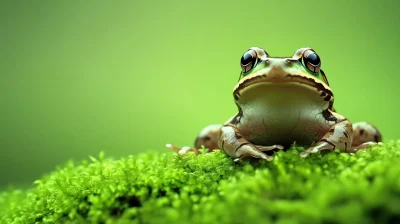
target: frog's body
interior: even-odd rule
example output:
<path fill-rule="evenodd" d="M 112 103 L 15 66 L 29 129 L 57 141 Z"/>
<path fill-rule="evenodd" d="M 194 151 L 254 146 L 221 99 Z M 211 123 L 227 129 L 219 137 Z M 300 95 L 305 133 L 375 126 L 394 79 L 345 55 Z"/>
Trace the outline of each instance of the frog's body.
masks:
<path fill-rule="evenodd" d="M 235 87 L 233 93 L 239 112 L 223 125 L 215 125 L 209 126 L 202 131 L 196 140 L 195 148 L 186 147 L 182 149 L 169 145 L 167 146 L 183 153 L 189 150 L 195 150 L 203 145 L 211 150 L 219 148 L 232 157 L 238 159 L 252 157 L 271 160 L 272 157 L 264 152 L 288 147 L 295 142 L 300 145 L 310 146 L 314 143 L 317 143 L 300 154 L 305 157 L 311 153 L 323 151 L 331 151 L 337 148 L 346 152 L 353 152 L 382 140 L 378 130 L 367 123 L 357 123 L 357 132 L 353 135 L 353 127 L 349 120 L 337 113 L 333 108 L 334 97 L 325 75 L 320 69 L 321 61 L 315 51 L 309 48 L 302 48 L 296 51 L 292 57 L 284 58 L 271 58 L 262 48 L 252 47 L 244 54 L 241 60 L 242 70 L 239 81 Z M 358 146 L 351 145 L 354 141 Z"/>
<path fill-rule="evenodd" d="M 310 145 L 313 141 L 314 143 L 328 131 L 331 124 L 323 116 L 322 111 L 329 108 L 329 101 L 325 101 L 321 94 L 317 92 L 312 88 L 305 88 L 304 84 L 290 81 L 279 83 L 274 83 L 268 82 L 268 78 L 274 70 L 280 71 L 280 67 L 276 67 L 269 70 L 261 70 L 255 74 L 257 78 L 259 77 L 265 80 L 254 85 L 251 89 L 247 90 L 237 91 L 240 96 L 237 101 L 242 111 L 241 114 L 236 116 L 235 126 L 242 135 L 251 142 L 258 145 L 271 145 L 276 144 L 288 146 L 295 141 L 300 144 Z"/>

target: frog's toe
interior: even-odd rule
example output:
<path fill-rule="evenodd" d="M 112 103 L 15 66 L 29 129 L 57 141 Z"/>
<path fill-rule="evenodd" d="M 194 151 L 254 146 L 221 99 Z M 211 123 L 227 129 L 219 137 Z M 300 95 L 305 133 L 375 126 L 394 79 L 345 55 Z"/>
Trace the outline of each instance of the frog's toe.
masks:
<path fill-rule="evenodd" d="M 302 152 L 301 151 L 300 156 L 301 158 L 305 158 L 309 156 L 310 154 L 310 152 L 306 150 Z"/>
<path fill-rule="evenodd" d="M 236 158 L 233 160 L 235 163 L 239 163 L 243 161 L 247 161 L 251 160 L 252 157 L 245 156 L 241 156 L 243 157 Z"/>
<path fill-rule="evenodd" d="M 318 150 L 314 148 L 316 147 L 310 147 L 312 148 L 309 148 L 300 153 L 300 157 L 302 158 L 306 158 L 307 157 L 312 153 L 317 153 L 318 151 Z"/>
<path fill-rule="evenodd" d="M 268 155 L 264 153 L 263 154 L 265 155 L 260 158 L 261 159 L 268 161 L 272 161 L 273 160 L 273 156 L 272 155 Z"/>
<path fill-rule="evenodd" d="M 280 145 L 273 145 L 277 148 L 275 149 L 283 150 L 284 148 L 284 146 Z"/>
<path fill-rule="evenodd" d="M 195 154 L 199 154 L 199 152 L 196 148 L 188 147 L 190 146 L 185 146 L 181 148 L 175 146 L 171 144 L 166 144 L 166 147 L 169 148 L 173 150 L 180 155 L 184 155 L 190 152 L 194 152 Z"/>
<path fill-rule="evenodd" d="M 327 152 L 332 151 L 336 148 L 335 147 L 332 143 L 327 143 L 326 141 L 322 141 L 318 143 L 316 143 L 318 144 L 312 147 L 309 147 L 309 148 L 300 153 L 300 157 L 305 158 L 309 156 L 311 154 L 313 154 L 321 152 Z"/>
<path fill-rule="evenodd" d="M 173 150 L 178 153 L 181 148 L 180 148 L 168 143 L 167 145 L 166 143 L 166 147 Z"/>
<path fill-rule="evenodd" d="M 184 155 L 188 153 L 189 152 L 194 151 L 191 147 L 187 146 L 185 146 L 181 148 L 178 152 L 179 155 Z"/>
<path fill-rule="evenodd" d="M 273 156 L 268 156 L 268 155 L 262 159 L 264 159 L 264 160 L 268 161 L 272 161 L 273 160 Z"/>
<path fill-rule="evenodd" d="M 236 157 L 233 161 L 236 163 L 238 163 L 242 161 L 253 161 L 259 159 L 265 160 L 267 161 L 271 161 L 273 160 L 273 156 L 266 155 L 264 156 L 259 156 L 261 157 L 257 156 L 258 157 L 250 156 L 244 156 L 237 158 Z"/>
<path fill-rule="evenodd" d="M 350 153 L 356 153 L 356 152 L 368 149 L 369 147 L 376 146 L 382 146 L 383 144 L 382 142 L 378 142 L 368 141 L 370 142 L 365 142 L 357 146 L 351 148 Z"/>
<path fill-rule="evenodd" d="M 306 158 L 307 157 L 311 154 L 313 154 L 317 153 L 321 151 L 321 148 L 316 146 L 312 147 L 311 147 L 307 149 L 300 153 L 300 157 L 302 158 Z"/>
<path fill-rule="evenodd" d="M 273 157 L 263 152 L 258 147 L 251 144 L 244 144 L 246 145 L 242 145 L 235 151 L 235 155 L 234 157 L 238 158 L 241 160 L 245 160 L 251 158 L 255 158 L 271 161 L 273 160 Z"/>
<path fill-rule="evenodd" d="M 255 145 L 255 147 L 259 150 L 263 152 L 267 151 L 278 150 L 282 150 L 285 148 L 281 145 L 273 145 L 269 146 Z"/>
<path fill-rule="evenodd" d="M 307 157 L 311 154 L 314 154 L 320 152 L 320 151 L 313 149 L 309 151 L 304 151 L 300 153 L 300 157 L 302 158 L 306 158 Z"/>

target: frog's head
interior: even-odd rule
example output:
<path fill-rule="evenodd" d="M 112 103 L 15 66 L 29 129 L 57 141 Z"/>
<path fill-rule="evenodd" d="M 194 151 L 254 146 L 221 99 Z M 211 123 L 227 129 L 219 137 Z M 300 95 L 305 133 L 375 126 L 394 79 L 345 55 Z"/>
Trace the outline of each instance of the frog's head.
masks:
<path fill-rule="evenodd" d="M 270 57 L 268 53 L 263 49 L 257 47 L 253 47 L 243 54 L 240 62 L 242 70 L 239 80 L 234 89 L 234 96 L 236 103 L 240 105 L 257 98 L 265 98 L 265 97 L 294 102 L 298 99 L 303 98 L 307 98 L 313 102 L 327 104 L 331 107 L 334 99 L 333 94 L 329 86 L 328 81 L 324 73 L 321 69 L 321 62 L 320 58 L 314 50 L 310 48 L 301 48 L 296 51 L 292 57 Z"/>

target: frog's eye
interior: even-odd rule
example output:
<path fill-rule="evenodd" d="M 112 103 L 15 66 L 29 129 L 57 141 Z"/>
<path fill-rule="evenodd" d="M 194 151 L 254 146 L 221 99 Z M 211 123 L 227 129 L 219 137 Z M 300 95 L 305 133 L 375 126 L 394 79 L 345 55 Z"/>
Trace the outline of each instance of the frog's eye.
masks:
<path fill-rule="evenodd" d="M 310 72 L 315 73 L 319 73 L 321 65 L 321 61 L 318 55 L 313 50 L 309 49 L 303 52 L 303 56 L 302 58 L 303 64 Z"/>
<path fill-rule="evenodd" d="M 258 58 L 257 53 L 255 50 L 251 49 L 247 51 L 241 58 L 240 65 L 241 63 L 242 72 L 245 73 L 251 70 L 257 64 Z"/>

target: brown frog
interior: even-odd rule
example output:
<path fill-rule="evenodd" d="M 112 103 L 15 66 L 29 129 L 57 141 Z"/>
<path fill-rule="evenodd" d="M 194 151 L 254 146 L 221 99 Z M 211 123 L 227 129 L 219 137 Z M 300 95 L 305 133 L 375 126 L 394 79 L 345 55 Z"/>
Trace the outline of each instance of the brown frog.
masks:
<path fill-rule="evenodd" d="M 263 49 L 256 47 L 251 47 L 241 58 L 240 64 L 242 69 L 238 82 L 233 91 L 234 100 L 238 108 L 238 113 L 222 125 L 210 125 L 203 129 L 196 139 L 194 148 L 188 147 L 179 148 L 170 144 L 166 145 L 180 154 L 184 154 L 191 151 L 199 153 L 198 149 L 203 145 L 211 151 L 218 148 L 236 160 L 244 159 L 253 157 L 270 161 L 274 158 L 271 152 L 289 147 L 295 142 L 299 145 L 310 146 L 299 155 L 306 158 L 309 154 L 338 149 L 344 152 L 353 153 L 382 141 L 382 137 L 378 129 L 366 122 L 361 122 L 353 124 L 345 117 L 336 112 L 333 107 L 334 96 L 325 74 L 321 69 L 321 59 L 312 48 L 300 48 L 290 57 L 272 57 Z"/>

